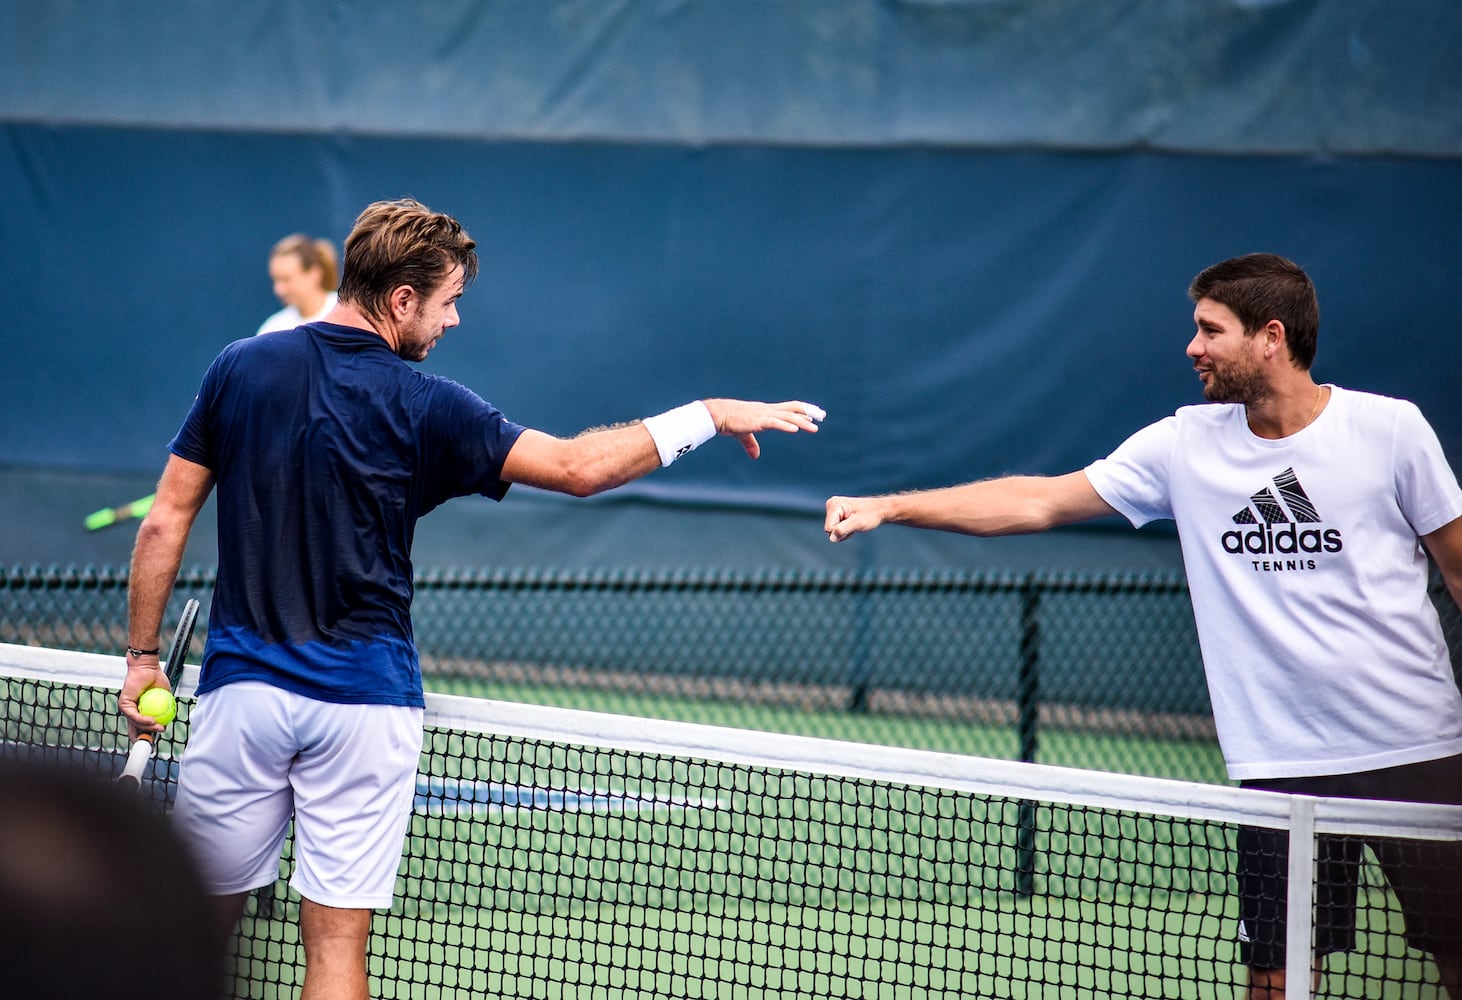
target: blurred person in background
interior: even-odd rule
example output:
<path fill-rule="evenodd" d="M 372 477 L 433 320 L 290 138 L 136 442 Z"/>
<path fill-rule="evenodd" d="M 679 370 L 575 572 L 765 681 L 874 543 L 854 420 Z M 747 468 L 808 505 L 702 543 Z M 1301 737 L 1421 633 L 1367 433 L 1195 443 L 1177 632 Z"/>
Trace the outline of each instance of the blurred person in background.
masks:
<path fill-rule="evenodd" d="M 271 251 L 268 269 L 274 293 L 285 306 L 270 316 L 259 327 L 255 335 L 293 329 L 300 325 L 322 319 L 337 304 L 338 260 L 334 247 L 328 240 L 316 239 L 297 233 L 286 237 L 277 243 Z"/>

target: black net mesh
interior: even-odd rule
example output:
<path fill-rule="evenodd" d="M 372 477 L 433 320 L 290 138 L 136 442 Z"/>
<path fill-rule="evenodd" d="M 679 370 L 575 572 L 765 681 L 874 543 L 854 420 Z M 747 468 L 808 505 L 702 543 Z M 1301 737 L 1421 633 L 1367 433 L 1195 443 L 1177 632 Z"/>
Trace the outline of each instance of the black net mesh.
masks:
<path fill-rule="evenodd" d="M 431 712 L 394 907 L 375 916 L 369 952 L 373 995 L 384 997 L 502 996 L 507 997 L 1232 997 L 1246 977 L 1239 955 L 1240 900 L 1235 855 L 1243 820 L 1185 819 L 1139 801 L 1102 808 L 842 775 L 830 743 L 828 774 L 450 727 Z M 15 678 L 2 683 L 5 754 L 67 761 L 105 778 L 119 771 L 123 748 L 113 689 Z M 1397 903 L 1371 849 L 1347 838 L 1342 873 L 1357 886 L 1355 947 L 1326 958 L 1320 996 L 1439 996 L 1437 967 L 1404 941 Z M 297 900 L 282 879 L 252 898 L 234 945 L 235 997 L 296 996 L 302 976 Z M 170 804 L 189 721 L 186 697 L 143 789 L 161 809 Z"/>

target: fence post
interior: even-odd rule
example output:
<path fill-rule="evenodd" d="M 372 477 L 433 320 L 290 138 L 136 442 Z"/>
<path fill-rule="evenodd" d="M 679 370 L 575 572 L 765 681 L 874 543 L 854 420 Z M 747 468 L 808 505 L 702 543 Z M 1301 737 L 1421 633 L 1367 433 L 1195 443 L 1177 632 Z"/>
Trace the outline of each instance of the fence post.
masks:
<path fill-rule="evenodd" d="M 853 600 L 853 622 L 854 632 L 850 654 L 848 712 L 856 714 L 866 714 L 869 708 L 869 692 L 871 669 L 872 613 L 875 572 L 871 545 L 859 544 L 858 549 L 858 564 L 856 572 L 851 581 Z"/>
<path fill-rule="evenodd" d="M 1038 745 L 1040 630 L 1039 626 L 1040 594 L 1035 573 L 1026 574 L 1020 586 L 1020 657 L 1017 694 L 1019 759 L 1026 762 L 1035 762 Z M 1023 799 L 1018 806 L 1016 877 L 1017 895 L 1028 896 L 1034 894 L 1036 803 Z"/>
<path fill-rule="evenodd" d="M 870 672 L 871 592 L 869 574 L 861 571 L 853 580 L 853 624 L 854 630 L 850 654 L 852 658 L 849 680 L 848 712 L 856 714 L 864 714 L 868 711 L 869 679 Z"/>

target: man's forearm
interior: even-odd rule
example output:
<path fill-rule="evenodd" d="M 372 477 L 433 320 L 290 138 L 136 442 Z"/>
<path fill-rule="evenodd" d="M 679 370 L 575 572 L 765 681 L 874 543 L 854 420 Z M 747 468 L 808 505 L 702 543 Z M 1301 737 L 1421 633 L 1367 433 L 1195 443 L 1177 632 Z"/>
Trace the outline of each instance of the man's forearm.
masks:
<path fill-rule="evenodd" d="M 501 470 L 503 480 L 586 497 L 628 483 L 670 463 L 718 434 L 736 437 L 752 459 L 761 454 L 756 432 L 765 431 L 816 433 L 818 421 L 825 415 L 820 407 L 800 401 L 769 403 L 729 399 L 713 399 L 695 402 L 641 421 L 589 430 L 571 439 L 561 439 L 532 429 L 524 430 L 508 453 Z"/>
<path fill-rule="evenodd" d="M 1068 520 L 1095 516 L 1084 509 L 1073 515 L 1066 494 L 1073 491 L 1053 489 L 1058 481 L 1046 477 L 1010 476 L 928 491 L 899 494 L 886 498 L 889 509 L 887 522 L 981 536 L 993 536 L 1043 532 Z"/>
<path fill-rule="evenodd" d="M 157 648 L 164 611 L 180 566 L 192 526 L 212 489 L 213 479 L 209 469 L 173 455 L 165 467 L 152 508 L 139 527 L 129 574 L 128 619 L 128 645 L 140 649 Z"/>
<path fill-rule="evenodd" d="M 140 526 L 131 562 L 128 585 L 128 646 L 141 649 L 158 648 L 163 616 L 180 566 L 188 535 L 186 530 L 179 532 L 165 524 L 158 524 L 150 517 Z"/>
<path fill-rule="evenodd" d="M 832 496 L 827 502 L 824 528 L 832 542 L 842 541 L 854 534 L 873 530 L 883 524 L 896 524 L 982 536 L 1029 533 L 1116 513 L 1096 492 L 1082 471 L 1056 477 L 1013 476 L 939 489 L 871 497 Z"/>

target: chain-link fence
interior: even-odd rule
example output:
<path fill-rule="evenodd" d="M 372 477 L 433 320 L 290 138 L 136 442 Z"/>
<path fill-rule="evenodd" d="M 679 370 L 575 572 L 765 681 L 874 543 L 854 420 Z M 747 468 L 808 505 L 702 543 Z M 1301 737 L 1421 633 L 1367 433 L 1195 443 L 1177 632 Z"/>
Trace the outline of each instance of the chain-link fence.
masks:
<path fill-rule="evenodd" d="M 868 574 L 805 572 L 585 572 L 488 570 L 473 572 L 425 572 L 417 575 L 414 620 L 428 689 L 449 693 L 1186 778 L 1223 781 L 1186 585 L 1180 575 L 923 572 Z M 125 647 L 126 572 L 121 570 L 16 568 L 0 572 L 0 640 L 112 653 Z M 1435 574 L 1432 589 L 1456 663 L 1462 663 L 1462 618 Z M 170 622 L 190 595 L 208 605 L 214 571 L 198 567 L 179 575 Z"/>

